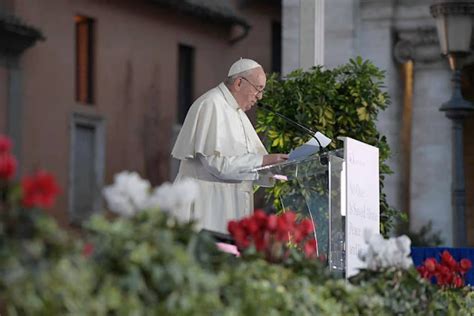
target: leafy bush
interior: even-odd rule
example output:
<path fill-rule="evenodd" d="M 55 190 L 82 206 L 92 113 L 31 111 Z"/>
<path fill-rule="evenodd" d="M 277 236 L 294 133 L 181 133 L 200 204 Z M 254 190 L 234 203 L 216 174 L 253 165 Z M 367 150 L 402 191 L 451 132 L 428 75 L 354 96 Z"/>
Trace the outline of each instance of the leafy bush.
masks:
<path fill-rule="evenodd" d="M 101 216 L 94 216 L 88 226 L 95 249 L 92 256 L 94 264 L 95 274 L 98 278 L 94 281 L 95 295 L 94 303 L 99 314 L 113 313 L 126 315 L 133 314 L 142 315 L 147 314 L 170 315 L 206 315 L 223 308 L 219 295 L 219 278 L 213 273 L 202 268 L 193 254 L 198 238 L 189 224 L 180 224 L 174 219 L 156 210 L 140 213 L 131 219 L 119 218 L 112 222 Z"/>
<path fill-rule="evenodd" d="M 336 137 L 343 136 L 351 137 L 379 148 L 380 162 L 381 231 L 385 236 L 394 227 L 394 217 L 401 215 L 387 204 L 383 188 L 384 176 L 392 172 L 386 162 L 390 152 L 386 137 L 380 134 L 376 127 L 377 114 L 391 103 L 388 94 L 383 89 L 384 73 L 369 61 L 364 61 L 359 57 L 350 60 L 348 64 L 332 69 L 324 69 L 320 67 L 315 67 L 308 71 L 296 70 L 286 76 L 286 80 L 279 80 L 276 74 L 269 77 L 265 94 L 262 102 L 272 107 L 272 109 L 290 118 L 324 134 L 333 139 L 328 149 L 342 148 L 343 143 Z M 269 152 L 289 152 L 293 147 L 305 143 L 308 137 L 302 132 L 279 117 L 267 112 L 259 111 L 257 115 L 257 131 L 266 135 L 265 144 Z M 280 208 L 280 196 L 289 190 L 289 183 L 279 183 L 272 188 L 267 189 L 268 197 L 273 199 L 275 208 Z"/>
<path fill-rule="evenodd" d="M 412 268 L 408 270 L 388 269 L 376 272 L 364 270 L 350 280 L 352 284 L 363 288 L 370 289 L 383 298 L 384 309 L 387 314 L 394 315 L 473 315 L 474 309 L 474 296 L 472 290 L 467 287 L 460 289 L 441 290 L 430 283 L 426 280 L 422 279 L 415 269 Z"/>
<path fill-rule="evenodd" d="M 63 248 L 61 256 L 49 257 L 44 253 L 35 258 L 35 265 L 11 265 L 1 261 L 0 299 L 6 306 L 7 315 L 253 315 L 269 314 L 274 315 L 415 315 L 420 313 L 430 315 L 468 315 L 474 311 L 474 297 L 468 288 L 458 289 L 441 289 L 423 280 L 414 269 L 404 270 L 363 271 L 349 282 L 332 277 L 318 261 L 306 259 L 303 253 L 292 252 L 286 261 L 275 265 L 257 257 L 238 258 L 217 251 L 211 239 L 204 233 L 196 234 L 191 225 L 179 223 L 168 215 L 157 210 L 150 210 L 129 218 L 108 219 L 102 216 L 95 216 L 88 225 L 88 241 L 94 244 L 93 250 L 88 257 L 82 256 L 80 247 Z M 64 234 L 55 225 L 53 235 Z M 18 253 L 9 252 L 9 257 L 18 258 Z M 40 226 L 44 226 L 45 221 L 34 221 Z M 22 241 L 26 248 L 31 244 Z M 36 243 L 42 244 L 41 239 L 36 239 Z"/>

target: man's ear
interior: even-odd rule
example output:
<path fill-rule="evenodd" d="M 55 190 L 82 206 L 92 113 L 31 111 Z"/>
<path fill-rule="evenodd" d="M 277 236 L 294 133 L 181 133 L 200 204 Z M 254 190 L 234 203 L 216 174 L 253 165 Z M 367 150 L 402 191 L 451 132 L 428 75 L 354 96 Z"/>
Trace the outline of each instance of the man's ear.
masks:
<path fill-rule="evenodd" d="M 238 77 L 240 78 L 237 78 L 234 82 L 234 88 L 238 91 L 240 91 L 242 83 L 242 78 Z"/>

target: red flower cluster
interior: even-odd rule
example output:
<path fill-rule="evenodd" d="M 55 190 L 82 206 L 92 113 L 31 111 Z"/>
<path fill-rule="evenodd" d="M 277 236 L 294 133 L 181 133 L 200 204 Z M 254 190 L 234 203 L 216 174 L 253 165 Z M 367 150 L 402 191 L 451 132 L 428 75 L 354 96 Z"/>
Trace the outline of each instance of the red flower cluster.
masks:
<path fill-rule="evenodd" d="M 239 250 L 242 251 L 253 245 L 258 252 L 263 253 L 266 259 L 271 262 L 275 262 L 282 261 L 288 254 L 288 247 L 290 243 L 296 245 L 296 247 L 304 251 L 306 257 L 313 258 L 317 256 L 317 243 L 313 236 L 314 228 L 312 220 L 307 218 L 297 223 L 295 213 L 291 211 L 287 211 L 279 216 L 273 214 L 269 216 L 261 210 L 256 210 L 252 216 L 236 221 L 230 221 L 228 224 L 228 230 L 234 239 Z"/>
<path fill-rule="evenodd" d="M 11 142 L 9 138 L 0 134 L 0 180 L 7 180 L 11 179 L 14 175 L 17 167 L 17 163 L 15 157 L 10 153 L 11 147 Z"/>
<path fill-rule="evenodd" d="M 23 190 L 22 205 L 26 207 L 38 207 L 47 208 L 51 207 L 54 203 L 57 196 L 60 192 L 60 190 L 53 176 L 45 171 L 39 171 L 36 175 L 24 177 L 21 184 Z"/>
<path fill-rule="evenodd" d="M 21 204 L 26 207 L 41 207 L 46 208 L 51 207 L 54 203 L 57 195 L 59 194 L 60 190 L 53 176 L 45 171 L 39 171 L 36 175 L 24 177 L 21 182 L 22 191 Z M 3 135 L 0 135 L 0 180 L 8 181 L 15 173 L 17 167 L 17 163 L 15 157 L 11 153 L 12 142 L 9 138 Z"/>
<path fill-rule="evenodd" d="M 438 263 L 435 258 L 427 258 L 422 265 L 418 266 L 417 269 L 421 276 L 426 279 L 431 280 L 433 277 L 436 278 L 437 284 L 443 287 L 459 288 L 464 286 L 464 275 L 471 269 L 472 265 L 471 261 L 468 259 L 461 259 L 458 263 L 449 252 L 445 250 L 441 255 L 441 262 Z"/>

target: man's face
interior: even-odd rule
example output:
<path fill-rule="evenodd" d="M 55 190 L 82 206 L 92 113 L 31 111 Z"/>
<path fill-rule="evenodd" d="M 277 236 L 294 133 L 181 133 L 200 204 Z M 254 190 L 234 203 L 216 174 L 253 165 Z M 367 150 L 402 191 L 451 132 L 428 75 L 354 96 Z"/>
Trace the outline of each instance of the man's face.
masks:
<path fill-rule="evenodd" d="M 240 107 L 243 111 L 247 111 L 251 109 L 263 96 L 263 90 L 265 89 L 266 81 L 266 76 L 262 68 L 255 68 L 248 76 L 238 78 L 239 82 L 237 83 L 239 87 L 237 94 L 237 101 Z"/>

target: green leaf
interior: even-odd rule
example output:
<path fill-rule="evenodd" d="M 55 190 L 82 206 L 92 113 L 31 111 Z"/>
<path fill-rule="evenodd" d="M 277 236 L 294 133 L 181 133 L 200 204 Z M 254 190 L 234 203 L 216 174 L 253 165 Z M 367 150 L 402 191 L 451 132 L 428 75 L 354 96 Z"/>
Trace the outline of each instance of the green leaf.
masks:
<path fill-rule="evenodd" d="M 369 120 L 369 116 L 366 110 L 366 108 L 362 107 L 361 107 L 357 109 L 357 112 L 359 120 L 364 121 L 365 121 Z"/>

